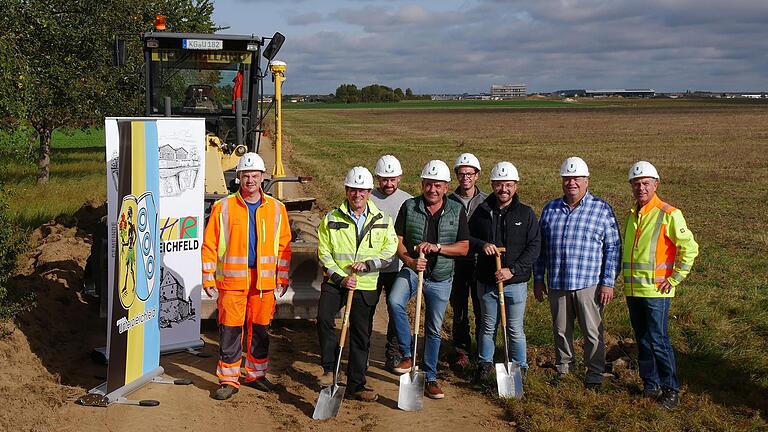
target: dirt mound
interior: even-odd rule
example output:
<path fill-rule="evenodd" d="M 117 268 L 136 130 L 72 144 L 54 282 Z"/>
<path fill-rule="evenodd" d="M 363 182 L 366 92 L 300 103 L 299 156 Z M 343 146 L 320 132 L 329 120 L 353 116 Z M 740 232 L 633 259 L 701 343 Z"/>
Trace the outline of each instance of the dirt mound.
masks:
<path fill-rule="evenodd" d="M 97 384 L 99 380 L 94 374 L 94 367 L 88 359 L 91 348 L 105 344 L 104 325 L 98 318 L 98 301 L 83 295 L 81 290 L 86 262 L 91 253 L 92 235 L 106 211 L 106 206 L 87 203 L 72 216 L 61 216 L 33 231 L 30 236 L 31 249 L 20 258 L 16 273 L 9 283 L 9 289 L 18 295 L 27 296 L 34 301 L 33 307 L 18 318 L 15 324 L 18 329 L 0 342 L 0 357 L 9 367 L 0 372 L 0 396 L 4 401 L 4 408 L 0 414 L 0 430 L 38 430 L 55 429 L 53 413 L 69 398 L 82 394 L 84 387 Z M 97 369 L 96 374 L 105 374 Z"/>

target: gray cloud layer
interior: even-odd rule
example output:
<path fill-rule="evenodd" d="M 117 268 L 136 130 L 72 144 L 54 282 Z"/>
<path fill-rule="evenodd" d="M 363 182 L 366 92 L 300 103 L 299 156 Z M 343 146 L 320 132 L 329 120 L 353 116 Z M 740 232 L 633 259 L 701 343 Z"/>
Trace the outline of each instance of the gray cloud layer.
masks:
<path fill-rule="evenodd" d="M 548 91 L 565 88 L 653 87 L 657 90 L 709 89 L 714 90 L 759 90 L 767 88 L 768 62 L 764 41 L 768 40 L 768 4 L 763 0 L 734 0 L 726 2 L 711 0 L 554 0 L 520 1 L 486 0 L 468 3 L 457 10 L 431 9 L 428 2 L 397 6 L 386 2 L 359 2 L 328 12 L 287 12 L 287 23 L 297 26 L 316 25 L 340 30 L 321 30 L 309 35 L 292 37 L 290 27 L 284 32 L 288 37 L 282 56 L 289 64 L 290 91 L 328 93 L 344 82 L 366 85 L 374 82 L 392 86 L 411 87 L 417 92 L 485 92 L 492 83 L 526 83 L 531 90 Z"/>

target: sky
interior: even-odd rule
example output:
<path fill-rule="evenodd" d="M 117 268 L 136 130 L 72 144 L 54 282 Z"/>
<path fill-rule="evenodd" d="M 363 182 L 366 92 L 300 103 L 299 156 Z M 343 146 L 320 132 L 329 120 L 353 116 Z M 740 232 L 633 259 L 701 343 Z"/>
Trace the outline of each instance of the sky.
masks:
<path fill-rule="evenodd" d="M 361 0 L 214 0 L 214 22 L 228 28 L 223 33 L 270 36 L 277 30 L 287 38 L 277 58 L 288 63 L 283 93 L 332 94 L 339 85 L 347 82 L 361 87 L 374 83 L 402 89 L 411 88 L 416 94 L 489 92 L 492 84 L 527 84 L 529 92 L 547 92 L 563 89 L 649 88 L 662 92 L 694 90 L 723 91 L 768 91 L 768 0 L 435 0 L 431 1 Z"/>

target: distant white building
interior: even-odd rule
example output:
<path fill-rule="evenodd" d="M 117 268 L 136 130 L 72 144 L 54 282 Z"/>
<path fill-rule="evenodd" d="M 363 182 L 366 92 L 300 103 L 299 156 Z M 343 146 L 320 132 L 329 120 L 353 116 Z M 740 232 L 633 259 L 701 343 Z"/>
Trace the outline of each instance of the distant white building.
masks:
<path fill-rule="evenodd" d="M 526 97 L 527 93 L 527 86 L 524 84 L 495 84 L 490 87 L 491 98 L 495 99 L 497 98 L 504 99 Z"/>

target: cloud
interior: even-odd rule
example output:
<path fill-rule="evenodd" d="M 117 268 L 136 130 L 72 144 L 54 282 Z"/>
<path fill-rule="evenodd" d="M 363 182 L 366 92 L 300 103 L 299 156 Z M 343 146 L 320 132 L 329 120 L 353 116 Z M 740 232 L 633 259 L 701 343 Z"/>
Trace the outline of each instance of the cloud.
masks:
<path fill-rule="evenodd" d="M 310 13 L 291 14 L 286 18 L 286 22 L 290 25 L 305 25 L 316 24 L 324 21 L 323 15 L 317 12 L 308 12 Z"/>
<path fill-rule="evenodd" d="M 332 11 L 298 13 L 287 20 L 294 25 L 318 24 L 321 30 L 291 37 L 282 54 L 290 64 L 288 91 L 330 93 L 341 83 L 354 83 L 360 86 L 376 82 L 395 87 L 411 87 L 417 92 L 487 92 L 491 84 L 524 82 L 532 90 L 549 91 L 564 88 L 647 87 L 659 90 L 709 89 L 713 90 L 762 89 L 768 72 L 768 58 L 764 54 L 764 41 L 768 39 L 768 9 L 763 1 L 731 0 L 727 2 L 711 0 L 539 0 L 534 2 L 515 0 L 478 0 L 458 3 L 345 2 Z"/>

